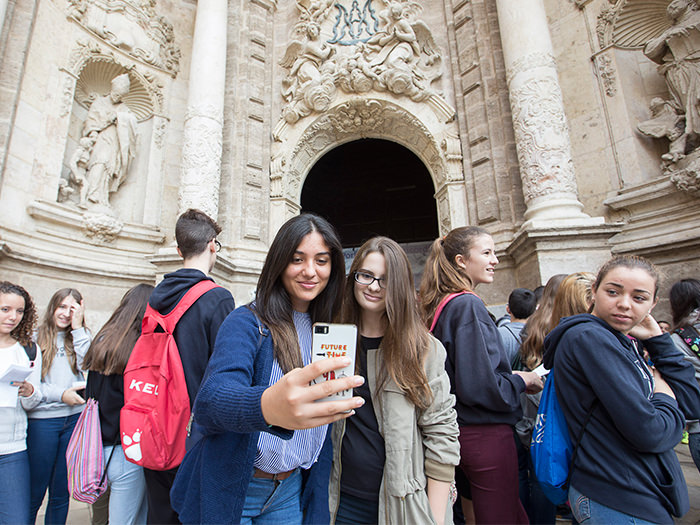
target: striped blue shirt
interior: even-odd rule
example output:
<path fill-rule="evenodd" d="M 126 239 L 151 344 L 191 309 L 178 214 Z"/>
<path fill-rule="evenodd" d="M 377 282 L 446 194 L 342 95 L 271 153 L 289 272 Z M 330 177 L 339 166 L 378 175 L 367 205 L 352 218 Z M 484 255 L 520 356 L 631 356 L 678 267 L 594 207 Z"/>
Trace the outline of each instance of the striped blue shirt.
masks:
<path fill-rule="evenodd" d="M 299 467 L 306 469 L 310 468 L 319 456 L 326 435 L 327 424 L 320 427 L 295 431 L 291 440 L 285 440 L 266 432 L 261 432 L 258 440 L 256 457 L 253 465 L 262 471 L 273 474 L 289 471 Z M 307 366 L 311 361 L 312 324 L 309 313 L 301 313 L 294 311 L 293 319 L 298 338 L 301 351 L 303 364 Z M 269 384 L 273 385 L 284 375 L 276 359 L 273 362 Z"/>

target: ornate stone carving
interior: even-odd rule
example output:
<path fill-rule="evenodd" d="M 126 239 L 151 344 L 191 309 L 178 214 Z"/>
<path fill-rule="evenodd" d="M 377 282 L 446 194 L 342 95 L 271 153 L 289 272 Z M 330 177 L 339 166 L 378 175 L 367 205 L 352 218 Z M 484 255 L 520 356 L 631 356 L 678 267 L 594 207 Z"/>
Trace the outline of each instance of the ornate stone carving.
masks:
<path fill-rule="evenodd" d="M 282 111 L 283 120 L 291 124 L 311 114 L 326 111 L 335 98 L 337 87 L 347 93 L 367 93 L 373 90 L 408 97 L 417 102 L 432 101 L 432 107 L 440 117 L 449 120 L 454 114 L 454 109 L 433 99 L 441 97 L 433 85 L 442 75 L 442 59 L 428 26 L 417 18 L 421 8 L 417 2 L 401 2 L 393 0 L 385 3 L 385 7 L 375 17 L 371 0 L 366 0 L 362 12 L 357 1 L 353 1 L 350 18 L 344 18 L 343 27 L 352 26 L 354 34 L 347 27 L 341 35 L 337 34 L 340 22 L 336 21 L 334 37 L 326 42 L 321 42 L 321 25 L 327 18 L 331 1 L 312 2 L 308 8 L 302 0 L 297 0 L 297 5 L 302 14 L 296 28 L 297 38 L 290 43 L 280 64 L 290 70 L 283 82 L 282 95 L 287 104 Z M 339 12 L 348 11 L 339 4 L 335 4 Z M 343 40 L 348 32 L 352 33 L 351 41 Z M 364 31 L 367 36 L 360 39 L 356 38 Z"/>
<path fill-rule="evenodd" d="M 379 22 L 372 4 L 372 0 L 365 0 L 362 8 L 360 9 L 358 0 L 353 0 L 352 4 L 349 10 L 339 3 L 334 4 L 337 12 L 333 29 L 333 36 L 328 43 L 344 45 L 353 45 L 361 42 L 365 42 L 373 35 L 377 32 Z"/>
<path fill-rule="evenodd" d="M 697 148 L 700 137 L 700 60 L 697 56 L 700 52 L 700 6 L 693 0 L 673 0 L 668 4 L 667 13 L 672 25 L 660 35 L 648 41 L 644 49 L 644 54 L 650 59 L 659 64 L 658 69 L 659 73 L 664 75 L 671 99 L 666 101 L 655 98 L 652 102 L 652 118 L 637 127 L 641 132 L 654 137 L 667 137 L 670 141 L 669 152 L 662 155 L 662 159 L 676 162 L 688 152 Z"/>
<path fill-rule="evenodd" d="M 167 120 L 164 118 L 158 120 L 153 129 L 154 143 L 159 149 L 163 146 L 164 138 L 166 133 L 167 125 Z"/>
<path fill-rule="evenodd" d="M 270 168 L 270 179 L 271 183 L 270 188 L 270 198 L 282 198 L 284 194 L 283 183 L 283 178 L 285 173 L 286 160 L 284 154 L 278 154 L 271 159 Z"/>
<path fill-rule="evenodd" d="M 672 163 L 667 161 L 663 163 L 664 174 L 670 177 L 670 181 L 681 191 L 689 193 L 700 198 L 700 150 L 696 150 L 676 163 Z"/>
<path fill-rule="evenodd" d="M 271 169 L 271 179 L 273 186 L 278 181 L 285 185 L 281 194 L 293 201 L 298 200 L 301 181 L 301 171 L 334 145 L 365 137 L 379 137 L 393 139 L 415 151 L 434 175 L 435 179 L 441 183 L 447 179 L 445 161 L 434 137 L 422 122 L 399 106 L 383 101 L 372 99 L 354 99 L 331 109 L 308 126 L 285 161 L 281 161 L 284 150 L 280 148 L 273 158 Z"/>
<path fill-rule="evenodd" d="M 281 62 L 282 66 L 291 70 L 283 80 L 283 86 L 282 97 L 289 103 L 283 110 L 283 117 L 287 122 L 292 123 L 314 111 L 319 112 L 325 111 L 329 106 L 335 94 L 335 85 L 334 80 L 335 68 L 332 62 L 325 62 L 334 52 L 333 48 L 319 41 L 320 27 L 316 22 L 309 22 L 304 24 L 306 39 L 302 41 L 294 40 L 288 47 L 284 57 Z"/>
<path fill-rule="evenodd" d="M 625 49 L 637 49 L 642 47 L 651 39 L 656 37 L 665 30 L 668 25 L 664 20 L 666 9 L 669 4 L 669 0 L 607 0 L 611 6 L 602 10 L 597 19 L 596 31 L 600 47 L 604 48 L 612 45 Z"/>
<path fill-rule="evenodd" d="M 173 26 L 165 17 L 158 15 L 155 9 L 156 4 L 155 0 L 137 0 L 133 2 L 125 0 L 68 0 L 67 15 L 95 35 L 111 45 L 120 49 L 135 58 L 162 69 L 174 77 L 178 75 L 181 52 L 175 42 Z"/>
<path fill-rule="evenodd" d="M 195 106 L 188 108 L 183 140 L 181 185 L 179 197 L 179 209 L 184 210 L 190 207 L 198 207 L 214 217 L 218 208 L 219 175 L 221 166 L 222 139 L 221 112 L 213 106 Z"/>
<path fill-rule="evenodd" d="M 115 240 L 124 227 L 123 223 L 112 215 L 100 213 L 85 213 L 82 217 L 82 224 L 84 232 L 88 237 L 97 239 L 103 242 L 111 242 Z"/>
<path fill-rule="evenodd" d="M 67 68 L 62 70 L 66 72 L 61 110 L 61 116 L 67 115 L 71 109 L 73 98 L 80 104 L 87 109 L 97 96 L 108 92 L 112 78 L 126 72 L 130 73 L 131 89 L 123 100 L 141 122 L 149 118 L 153 113 L 162 111 L 164 98 L 163 94 L 164 84 L 149 71 L 142 71 L 142 67 L 137 66 L 90 40 L 80 40 L 72 51 Z"/>
<path fill-rule="evenodd" d="M 519 58 L 514 61 L 512 65 L 507 72 L 507 83 L 510 85 L 514 78 L 524 72 L 538 68 L 550 68 L 556 70 L 556 62 L 554 56 L 549 53 L 532 53 Z"/>
<path fill-rule="evenodd" d="M 603 84 L 605 92 L 608 97 L 612 97 L 616 95 L 617 89 L 615 69 L 612 63 L 612 59 L 606 54 L 601 54 L 595 59 L 596 71 Z"/>
<path fill-rule="evenodd" d="M 127 73 L 113 78 L 109 95 L 97 97 L 91 105 L 84 123 L 79 145 L 69 161 L 72 182 L 80 186 L 80 208 L 97 207 L 102 210 L 111 210 L 109 203 L 109 194 L 115 192 L 127 177 L 131 161 L 134 157 L 137 136 L 136 119 L 122 99 L 129 91 L 130 83 Z"/>
<path fill-rule="evenodd" d="M 554 193 L 568 193 L 576 195 L 577 190 L 570 151 L 569 133 L 563 109 L 561 92 L 554 71 L 550 76 L 542 75 L 523 83 L 516 89 L 511 92 L 511 101 L 518 156 L 526 201 L 542 196 Z"/>

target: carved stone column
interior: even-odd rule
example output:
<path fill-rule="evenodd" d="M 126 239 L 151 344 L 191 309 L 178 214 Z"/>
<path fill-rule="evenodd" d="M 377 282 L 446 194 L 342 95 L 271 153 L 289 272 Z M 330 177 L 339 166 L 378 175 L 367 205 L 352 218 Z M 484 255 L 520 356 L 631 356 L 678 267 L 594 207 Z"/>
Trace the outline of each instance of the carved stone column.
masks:
<path fill-rule="evenodd" d="M 191 207 L 199 208 L 216 220 L 218 213 L 218 206 L 222 149 L 223 117 L 226 62 L 227 0 L 198 0 L 189 79 L 188 102 L 184 125 L 182 164 L 179 198 L 180 213 Z"/>
<path fill-rule="evenodd" d="M 543 0 L 497 0 L 497 6 L 519 164 L 525 201 L 527 209 L 525 213 L 526 227 L 540 221 L 563 219 L 584 219 L 589 217 L 582 212 L 583 206 L 579 201 L 571 153 L 569 131 L 564 112 L 563 98 L 559 84 Z"/>

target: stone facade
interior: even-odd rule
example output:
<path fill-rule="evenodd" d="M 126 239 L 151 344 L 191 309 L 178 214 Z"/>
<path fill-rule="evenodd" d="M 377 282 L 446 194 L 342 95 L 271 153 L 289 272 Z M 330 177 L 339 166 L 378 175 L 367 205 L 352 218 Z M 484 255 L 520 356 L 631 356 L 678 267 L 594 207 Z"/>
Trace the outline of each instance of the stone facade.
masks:
<path fill-rule="evenodd" d="M 25 285 L 42 307 L 58 286 L 74 285 L 88 298 L 90 324 L 100 326 L 125 290 L 138 282 L 153 282 L 179 265 L 173 238 L 174 219 L 187 207 L 196 206 L 215 216 L 223 228 L 223 248 L 213 275 L 242 304 L 250 299 L 271 238 L 285 220 L 300 211 L 305 178 L 319 158 L 339 145 L 365 138 L 390 139 L 415 153 L 431 175 L 440 233 L 464 224 L 481 225 L 493 233 L 501 261 L 495 285 L 479 290 L 489 303 L 502 303 L 513 286 L 536 286 L 555 273 L 594 269 L 612 253 L 640 253 L 659 263 L 670 281 L 700 274 L 700 225 L 697 138 L 688 126 L 692 109 L 673 106 L 674 86 L 652 53 L 670 39 L 675 24 L 695 29 L 692 12 L 669 18 L 668 0 L 300 0 L 138 0 L 9 0 L 0 20 L 0 277 Z M 97 99 L 109 95 L 111 80 L 126 73 L 130 90 L 122 99 L 135 120 L 132 157 L 126 171 L 100 206 L 81 198 L 80 174 L 87 171 L 94 141 L 84 125 Z M 686 126 L 682 154 L 668 157 L 679 145 L 674 125 Z M 700 38 L 683 43 L 691 51 L 700 52 Z"/>

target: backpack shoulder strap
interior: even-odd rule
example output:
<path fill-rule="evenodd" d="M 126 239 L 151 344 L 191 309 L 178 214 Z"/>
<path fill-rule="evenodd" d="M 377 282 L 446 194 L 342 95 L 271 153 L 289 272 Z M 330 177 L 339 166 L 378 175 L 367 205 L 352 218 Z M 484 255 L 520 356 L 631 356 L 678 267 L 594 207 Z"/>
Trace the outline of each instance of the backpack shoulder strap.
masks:
<path fill-rule="evenodd" d="M 468 291 L 462 291 L 449 294 L 443 298 L 436 309 L 429 331 L 432 333 L 437 323 L 439 317 L 442 311 L 449 301 L 456 297 L 461 295 L 468 294 L 474 295 L 478 297 L 474 292 Z"/>
<path fill-rule="evenodd" d="M 170 333 L 174 332 L 175 327 L 184 313 L 204 294 L 210 290 L 220 286 L 208 279 L 205 279 L 192 286 L 184 295 L 173 309 L 167 314 L 163 315 L 149 305 L 147 305 L 146 313 L 144 319 L 145 321 L 146 316 L 156 318 L 165 330 Z"/>
<path fill-rule="evenodd" d="M 522 344 L 522 339 L 520 333 L 515 333 L 517 332 L 513 331 L 509 324 L 504 324 L 506 325 L 503 325 L 515 339 L 519 344 Z"/>
<path fill-rule="evenodd" d="M 37 354 L 37 346 L 35 342 L 34 341 L 30 341 L 28 345 L 24 345 L 23 347 L 29 359 L 29 361 L 33 363 L 35 361 Z"/>
<path fill-rule="evenodd" d="M 700 336 L 693 326 L 687 326 L 685 327 L 681 327 L 675 330 L 675 331 L 683 340 L 690 349 L 700 358 Z"/>

